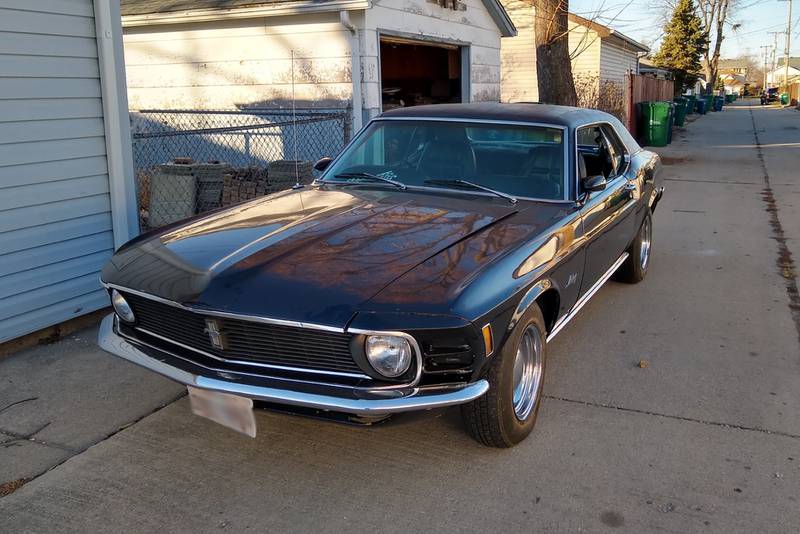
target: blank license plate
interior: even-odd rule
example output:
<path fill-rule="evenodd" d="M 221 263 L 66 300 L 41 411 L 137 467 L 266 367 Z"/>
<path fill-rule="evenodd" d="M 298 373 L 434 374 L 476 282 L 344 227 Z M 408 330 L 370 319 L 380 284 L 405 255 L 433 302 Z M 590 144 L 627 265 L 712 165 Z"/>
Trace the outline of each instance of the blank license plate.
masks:
<path fill-rule="evenodd" d="M 224 393 L 211 391 L 187 386 L 191 408 L 193 413 L 244 434 L 256 438 L 256 424 L 253 409 L 253 403 L 251 399 Z"/>

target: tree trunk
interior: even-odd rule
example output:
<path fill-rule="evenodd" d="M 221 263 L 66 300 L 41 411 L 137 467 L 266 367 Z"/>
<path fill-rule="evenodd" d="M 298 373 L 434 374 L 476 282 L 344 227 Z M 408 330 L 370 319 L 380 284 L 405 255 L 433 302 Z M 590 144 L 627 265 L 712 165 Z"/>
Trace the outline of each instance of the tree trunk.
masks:
<path fill-rule="evenodd" d="M 578 102 L 570 63 L 568 37 L 568 0 L 533 0 L 535 17 L 534 30 L 536 50 L 536 61 L 539 101 L 543 103 L 575 106 Z"/>
<path fill-rule="evenodd" d="M 706 59 L 706 92 L 709 94 L 713 93 L 714 87 L 717 81 L 718 73 L 718 66 L 720 55 L 722 42 L 724 38 L 724 25 L 726 21 L 730 0 L 713 0 L 708 3 L 709 8 L 707 13 L 704 13 L 704 23 L 707 31 L 710 33 L 712 22 L 716 26 L 715 31 L 714 44 L 713 48 L 709 46 L 708 50 L 705 55 Z"/>

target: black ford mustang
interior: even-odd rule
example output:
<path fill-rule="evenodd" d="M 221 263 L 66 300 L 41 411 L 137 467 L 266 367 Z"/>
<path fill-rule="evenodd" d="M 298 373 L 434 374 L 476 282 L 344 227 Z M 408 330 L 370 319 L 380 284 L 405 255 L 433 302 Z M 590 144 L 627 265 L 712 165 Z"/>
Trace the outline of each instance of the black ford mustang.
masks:
<path fill-rule="evenodd" d="M 631 283 L 644 279 L 650 260 L 653 211 L 661 195 L 658 156 L 640 148 L 617 119 L 599 111 L 541 105 L 467 104 L 417 107 L 390 111 L 371 121 L 336 159 L 316 163 L 323 176 L 309 186 L 279 193 L 144 234 L 121 248 L 103 269 L 102 280 L 109 292 L 116 313 L 103 321 L 99 342 L 105 350 L 187 385 L 194 411 L 254 436 L 253 400 L 298 411 L 370 421 L 398 412 L 461 404 L 467 431 L 484 444 L 507 448 L 530 434 L 540 404 L 547 344 L 612 275 Z"/>

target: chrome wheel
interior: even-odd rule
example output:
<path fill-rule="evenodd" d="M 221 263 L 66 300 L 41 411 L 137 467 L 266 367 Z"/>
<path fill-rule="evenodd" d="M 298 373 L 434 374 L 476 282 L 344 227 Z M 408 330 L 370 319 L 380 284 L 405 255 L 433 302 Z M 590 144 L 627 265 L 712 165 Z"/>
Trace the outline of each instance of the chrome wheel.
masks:
<path fill-rule="evenodd" d="M 640 260 L 640 264 L 643 271 L 646 269 L 649 262 L 652 234 L 652 227 L 650 218 L 646 217 L 642 226 L 641 233 Z"/>
<path fill-rule="evenodd" d="M 515 358 L 513 373 L 513 406 L 517 420 L 524 421 L 529 417 L 536 403 L 541 385 L 543 364 L 542 349 L 542 338 L 536 326 L 529 325 L 522 336 Z"/>

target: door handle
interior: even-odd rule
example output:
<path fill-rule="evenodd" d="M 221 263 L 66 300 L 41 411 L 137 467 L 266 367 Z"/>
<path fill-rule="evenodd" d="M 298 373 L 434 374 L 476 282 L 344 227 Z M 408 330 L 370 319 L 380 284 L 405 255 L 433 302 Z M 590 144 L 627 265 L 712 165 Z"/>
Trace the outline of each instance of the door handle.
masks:
<path fill-rule="evenodd" d="M 627 181 L 624 187 L 625 190 L 630 192 L 634 192 L 638 189 L 637 188 L 636 182 L 632 181 Z"/>

